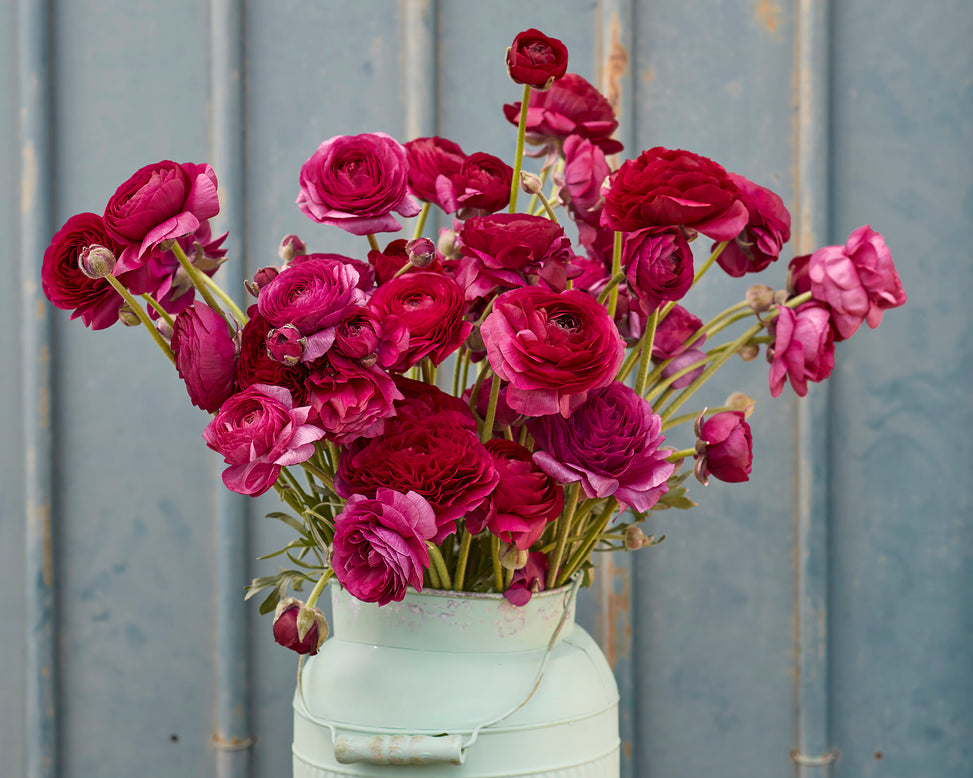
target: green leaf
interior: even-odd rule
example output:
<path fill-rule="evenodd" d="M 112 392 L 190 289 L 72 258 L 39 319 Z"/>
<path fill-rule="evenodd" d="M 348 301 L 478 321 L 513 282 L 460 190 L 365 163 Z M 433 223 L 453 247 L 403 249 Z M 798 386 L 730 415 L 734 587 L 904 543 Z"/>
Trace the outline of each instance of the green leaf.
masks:
<path fill-rule="evenodd" d="M 286 524 L 303 537 L 308 535 L 306 526 L 297 519 L 289 514 L 281 512 L 272 512 L 265 515 L 268 518 L 275 519 Z"/>

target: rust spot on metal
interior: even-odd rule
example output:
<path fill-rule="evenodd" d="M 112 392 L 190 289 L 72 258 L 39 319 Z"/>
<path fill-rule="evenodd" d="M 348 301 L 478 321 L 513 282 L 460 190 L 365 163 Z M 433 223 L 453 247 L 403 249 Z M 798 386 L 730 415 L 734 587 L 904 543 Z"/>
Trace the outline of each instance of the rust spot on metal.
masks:
<path fill-rule="evenodd" d="M 628 656 L 631 652 L 632 636 L 630 613 L 631 601 L 630 579 L 627 567 L 616 567 L 609 558 L 608 564 L 603 565 L 602 571 L 605 577 L 602 582 L 603 600 L 603 608 L 601 628 L 602 647 L 610 666 L 615 669 L 619 658 Z"/>
<path fill-rule="evenodd" d="M 611 41 L 605 64 L 603 79 L 605 96 L 615 112 L 617 116 L 620 112 L 622 89 L 621 81 L 628 67 L 628 50 L 620 41 L 621 31 L 620 24 L 617 13 L 612 13 L 611 20 Z"/>
<path fill-rule="evenodd" d="M 251 747 L 255 742 L 256 738 L 252 736 L 241 738 L 237 737 L 225 738 L 218 733 L 212 735 L 211 741 L 215 748 L 225 751 L 235 751 L 244 750 Z"/>
<path fill-rule="evenodd" d="M 633 755 L 633 743 L 630 741 L 622 741 L 621 746 L 622 751 L 626 759 L 632 760 Z"/>
<path fill-rule="evenodd" d="M 766 31 L 772 35 L 776 35 L 779 31 L 782 12 L 777 0 L 758 0 L 754 5 L 754 16 L 756 20 Z"/>

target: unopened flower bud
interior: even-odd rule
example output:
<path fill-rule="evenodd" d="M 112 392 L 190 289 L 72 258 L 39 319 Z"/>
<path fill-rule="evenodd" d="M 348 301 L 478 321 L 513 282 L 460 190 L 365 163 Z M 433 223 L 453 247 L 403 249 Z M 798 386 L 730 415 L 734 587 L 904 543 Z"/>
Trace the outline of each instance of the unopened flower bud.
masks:
<path fill-rule="evenodd" d="M 646 536 L 640 527 L 632 525 L 626 529 L 624 542 L 626 550 L 637 550 L 645 546 L 654 544 L 655 536 Z"/>
<path fill-rule="evenodd" d="M 116 263 L 116 259 L 112 251 L 106 247 L 96 244 L 85 246 L 78 256 L 78 264 L 81 271 L 87 278 L 98 279 L 106 277 L 112 274 Z"/>
<path fill-rule="evenodd" d="M 456 235 L 454 231 L 450 229 L 445 228 L 441 230 L 437 243 L 439 253 L 448 258 L 456 258 L 459 254 L 456 245 Z"/>
<path fill-rule="evenodd" d="M 499 560 L 502 567 L 509 570 L 518 570 L 526 566 L 529 556 L 528 550 L 518 548 L 513 544 L 500 543 Z"/>
<path fill-rule="evenodd" d="M 161 318 L 156 324 L 156 329 L 166 341 L 171 341 L 173 333 L 173 326 L 167 321 Z"/>
<path fill-rule="evenodd" d="M 320 610 L 306 606 L 304 603 L 294 598 L 284 598 L 278 603 L 275 613 L 273 628 L 274 638 L 276 642 L 301 654 L 315 655 L 328 634 L 328 626 L 323 614 Z"/>
<path fill-rule="evenodd" d="M 755 407 L 755 400 L 751 397 L 741 392 L 733 392 L 727 399 L 724 404 L 729 410 L 743 411 L 745 419 L 749 419 L 753 412 Z"/>
<path fill-rule="evenodd" d="M 255 273 L 254 279 L 245 281 L 245 286 L 248 292 L 254 297 L 258 297 L 260 290 L 274 280 L 280 272 L 279 268 L 272 266 L 261 268 Z"/>
<path fill-rule="evenodd" d="M 170 252 L 177 241 L 171 237 L 170 239 L 166 239 L 157 244 L 156 245 L 156 250 L 162 253 Z"/>
<path fill-rule="evenodd" d="M 293 260 L 294 257 L 306 254 L 306 244 L 297 236 L 292 234 L 284 237 L 280 244 L 278 253 L 283 262 L 287 263 Z"/>
<path fill-rule="evenodd" d="M 359 359 L 359 363 L 365 368 L 369 368 L 373 366 L 377 363 L 378 359 L 378 354 L 373 352 L 364 356 Z"/>
<path fill-rule="evenodd" d="M 307 340 L 293 324 L 288 324 L 268 331 L 265 341 L 268 357 L 286 366 L 293 366 L 300 362 L 306 348 Z"/>
<path fill-rule="evenodd" d="M 520 175 L 520 188 L 526 193 L 532 195 L 538 194 L 542 191 L 543 185 L 539 176 L 530 172 L 521 170 Z"/>
<path fill-rule="evenodd" d="M 125 326 L 137 326 L 141 323 L 138 316 L 128 303 L 123 303 L 119 310 L 119 321 Z"/>
<path fill-rule="evenodd" d="M 409 241 L 406 245 L 406 250 L 409 262 L 413 266 L 417 268 L 425 268 L 433 264 L 436 258 L 436 248 L 432 241 L 427 238 L 420 238 Z"/>
<path fill-rule="evenodd" d="M 759 353 L 759 346 L 756 344 L 748 343 L 740 347 L 737 352 L 740 357 L 746 362 L 752 361 L 758 357 Z"/>
<path fill-rule="evenodd" d="M 746 290 L 745 297 L 746 302 L 755 313 L 762 313 L 770 309 L 774 302 L 774 290 L 769 286 L 762 284 L 753 284 Z"/>

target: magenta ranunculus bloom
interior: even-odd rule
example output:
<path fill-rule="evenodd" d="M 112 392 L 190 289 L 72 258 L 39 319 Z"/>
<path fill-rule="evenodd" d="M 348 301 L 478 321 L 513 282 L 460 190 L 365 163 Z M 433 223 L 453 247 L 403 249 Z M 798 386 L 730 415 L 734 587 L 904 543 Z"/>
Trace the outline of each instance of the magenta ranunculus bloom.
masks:
<path fill-rule="evenodd" d="M 387 369 L 396 362 L 409 343 L 409 333 L 404 321 L 395 317 L 389 317 L 381 321 L 377 314 L 367 307 L 354 307 L 348 309 L 344 318 L 337 328 L 334 349 L 341 356 L 367 364 L 376 364 L 383 369 Z"/>
<path fill-rule="evenodd" d="M 445 138 L 435 136 L 417 138 L 405 144 L 409 164 L 408 177 L 408 188 L 415 197 L 438 206 L 448 213 L 452 212 L 443 203 L 439 195 L 440 178 L 446 185 L 452 177 L 459 173 L 467 156 L 458 144 Z"/>
<path fill-rule="evenodd" d="M 642 512 L 649 511 L 668 490 L 668 480 L 676 467 L 665 459 L 671 451 L 659 449 L 665 438 L 661 433 L 662 419 L 653 412 L 649 403 L 624 384 L 613 382 L 609 386 L 590 391 L 587 400 L 567 418 L 551 415 L 527 420 L 526 425 L 535 441 L 534 460 L 542 470 L 563 484 L 579 481 L 586 496 L 590 498 L 613 496 L 621 505 Z"/>
<path fill-rule="evenodd" d="M 117 254 L 121 249 L 105 229 L 102 217 L 92 213 L 81 213 L 71 217 L 55 235 L 44 254 L 41 275 L 44 294 L 57 308 L 72 311 L 71 319 L 80 317 L 85 325 L 95 330 L 107 328 L 118 321 L 118 316 L 123 300 L 105 278 L 91 279 L 79 269 L 78 260 L 82 251 L 92 245 L 104 246 Z"/>
<path fill-rule="evenodd" d="M 308 608 L 305 604 L 294 598 L 282 598 L 276 608 L 273 626 L 273 633 L 275 642 L 300 654 L 316 655 L 321 645 L 327 637 L 328 631 L 327 623 L 322 612 L 316 608 L 311 609 L 314 617 L 311 626 L 301 639 L 297 623 L 300 610 Z"/>
<path fill-rule="evenodd" d="M 662 371 L 662 377 L 667 378 L 706 358 L 706 353 L 696 348 L 689 348 L 672 358 Z M 681 389 L 690 385 L 705 369 L 705 363 L 674 380 L 671 385 L 674 389 Z"/>
<path fill-rule="evenodd" d="M 486 447 L 493 457 L 500 480 L 492 494 L 466 517 L 466 527 L 474 535 L 486 527 L 503 541 L 527 551 L 540 536 L 548 524 L 559 516 L 564 506 L 563 489 L 552 477 L 541 471 L 533 461 L 530 450 L 516 442 L 500 438 L 487 441 Z"/>
<path fill-rule="evenodd" d="M 393 210 L 405 217 L 415 216 L 421 209 L 418 203 L 408 192 L 408 162 L 405 148 L 385 133 L 377 132 L 350 136 L 335 136 L 322 142 L 317 150 L 302 166 L 300 176 L 300 192 L 297 203 L 302 212 L 318 223 L 335 225 L 355 235 L 363 235 L 401 230 L 401 225 L 392 214 Z"/>
<path fill-rule="evenodd" d="M 849 338 L 864 321 L 872 328 L 878 327 L 885 310 L 903 305 L 906 301 L 906 296 L 883 236 L 865 225 L 852 232 L 844 246 L 829 246 L 813 251 L 809 263 L 808 270 L 813 298 L 828 305 L 831 309 L 834 328 L 840 339 Z"/>
<path fill-rule="evenodd" d="M 543 217 L 517 213 L 513 214 L 496 214 L 484 217 L 473 217 L 467 220 L 459 232 L 463 256 L 459 261 L 456 272 L 456 280 L 465 290 L 465 299 L 470 300 L 489 297 L 499 288 L 510 289 L 525 286 L 541 278 L 545 266 L 555 264 L 565 266 L 570 258 L 570 241 L 559 224 Z"/>
<path fill-rule="evenodd" d="M 529 553 L 527 564 L 514 572 L 511 584 L 502 594 L 511 604 L 520 607 L 526 605 L 531 599 L 533 594 L 544 590 L 549 564 L 547 557 L 543 552 L 536 551 Z"/>
<path fill-rule="evenodd" d="M 568 62 L 568 49 L 559 39 L 549 37 L 537 29 L 532 28 L 517 34 L 506 54 L 506 63 L 509 76 L 517 84 L 528 85 L 534 89 L 543 90 L 549 89 L 555 81 L 565 75 Z"/>
<path fill-rule="evenodd" d="M 472 331 L 473 325 L 464 319 L 466 305 L 460 287 L 450 278 L 438 273 L 420 271 L 404 274 L 379 286 L 369 300 L 368 307 L 387 327 L 395 326 L 392 317 L 405 324 L 409 334 L 408 345 L 401 350 L 395 363 L 389 366 L 389 370 L 404 371 L 428 356 L 436 366 L 458 348 Z"/>
<path fill-rule="evenodd" d="M 820 382 L 829 376 L 834 366 L 834 339 L 831 326 L 831 315 L 828 307 L 812 300 L 792 309 L 785 306 L 775 306 L 779 312 L 770 327 L 774 340 L 768 347 L 768 358 L 771 362 L 769 381 L 771 396 L 776 397 L 781 394 L 785 381 L 789 380 L 796 393 L 802 397 L 807 394 L 807 381 Z"/>
<path fill-rule="evenodd" d="M 439 200 L 444 210 L 448 213 L 459 211 L 460 218 L 466 218 L 473 215 L 485 215 L 497 212 L 509 205 L 513 169 L 499 158 L 483 152 L 478 152 L 466 157 L 459 171 L 448 178 L 437 179 L 437 191 Z"/>
<path fill-rule="evenodd" d="M 212 413 L 217 411 L 224 401 L 232 395 L 235 389 L 235 371 L 239 340 L 235 338 L 223 316 L 200 301 L 196 301 L 192 306 L 181 311 L 174 320 L 171 345 L 175 358 L 176 369 L 184 381 L 193 405 Z"/>
<path fill-rule="evenodd" d="M 356 494 L 349 498 L 344 510 L 336 517 L 331 563 L 338 581 L 357 599 L 382 605 L 403 599 L 409 586 L 421 592 L 424 572 L 429 566 L 429 553 L 425 543 L 436 535 L 437 528 L 434 510 L 425 498 L 413 491 L 404 493 L 381 487 L 373 499 Z"/>
<path fill-rule="evenodd" d="M 751 430 L 742 411 L 724 411 L 715 414 L 707 420 L 701 413 L 696 423 L 695 428 L 697 438 L 695 474 L 702 484 L 707 486 L 709 474 L 722 481 L 732 483 L 748 481 L 752 466 L 752 439 Z"/>
<path fill-rule="evenodd" d="M 741 277 L 745 274 L 759 272 L 778 259 L 782 247 L 790 238 L 790 215 L 780 196 L 769 189 L 758 185 L 737 174 L 729 173 L 729 178 L 736 184 L 749 215 L 747 225 L 739 235 L 728 244 L 716 261 L 731 277 Z"/>
<path fill-rule="evenodd" d="M 602 187 L 611 172 L 604 151 L 589 139 L 576 135 L 570 135 L 564 140 L 563 149 L 565 159 L 563 175 L 564 187 L 562 194 L 567 196 L 568 208 L 576 221 L 583 221 L 596 227 L 600 222 L 600 214 L 604 205 Z"/>
<path fill-rule="evenodd" d="M 601 92 L 580 75 L 568 72 L 545 91 L 535 90 L 531 92 L 527 114 L 527 141 L 535 145 L 558 144 L 572 134 L 590 140 L 606 154 L 616 154 L 623 150 L 623 145 L 611 137 L 618 125 L 614 110 Z M 503 105 L 504 116 L 514 125 L 518 125 L 522 102 Z"/>
<path fill-rule="evenodd" d="M 665 302 L 679 300 L 687 293 L 693 283 L 694 273 L 692 249 L 680 230 L 673 228 L 647 228 L 633 232 L 626 236 L 623 246 L 622 261 L 630 289 L 646 315 L 651 313 Z"/>
<path fill-rule="evenodd" d="M 525 287 L 504 293 L 496 298 L 493 309 L 481 326 L 481 333 L 492 369 L 503 380 L 508 382 L 507 401 L 510 407 L 528 416 L 539 416 L 555 413 L 567 416 L 584 401 L 588 391 L 612 383 L 623 359 L 624 343 L 606 309 L 585 292 L 574 290 L 556 293 L 537 287 Z"/>
<path fill-rule="evenodd" d="M 733 240 L 748 224 L 748 213 L 737 187 L 725 169 L 714 161 L 688 151 L 656 147 L 641 153 L 638 158 L 626 161 L 611 177 L 601 224 L 616 231 L 633 231 L 648 227 L 678 227 L 699 232 L 717 241 Z"/>
<path fill-rule="evenodd" d="M 216 175 L 209 164 L 179 163 L 167 160 L 141 168 L 119 187 L 110 199 L 104 213 L 105 226 L 115 239 L 126 247 L 120 256 L 118 272 L 132 269 L 141 263 L 145 254 L 158 244 L 166 240 L 180 238 L 196 231 L 202 223 L 219 213 Z"/>
<path fill-rule="evenodd" d="M 705 333 L 690 341 L 693 335 L 703 327 L 703 321 L 680 305 L 676 304 L 658 325 L 653 342 L 652 358 L 661 361 L 670 359 L 682 353 L 689 347 L 701 348 L 706 339 Z"/>
<path fill-rule="evenodd" d="M 255 384 L 227 399 L 203 433 L 203 437 L 209 447 L 222 455 L 229 466 L 222 473 L 224 485 L 234 492 L 256 496 L 269 490 L 279 476 L 281 467 L 305 462 L 315 451 L 314 442 L 325 436 L 325 430 L 307 423 L 311 407 L 294 407 L 290 392 L 285 387 L 262 384 Z"/>

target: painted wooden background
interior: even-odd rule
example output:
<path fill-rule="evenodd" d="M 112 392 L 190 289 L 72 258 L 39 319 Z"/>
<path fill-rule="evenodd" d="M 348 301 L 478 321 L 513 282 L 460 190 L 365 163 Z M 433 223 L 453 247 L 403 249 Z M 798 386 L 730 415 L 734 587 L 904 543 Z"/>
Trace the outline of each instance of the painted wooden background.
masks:
<path fill-rule="evenodd" d="M 0 641 L 0 775 L 66 778 L 287 775 L 295 656 L 271 643 L 270 622 L 240 600 L 245 581 L 270 567 L 250 561 L 283 537 L 261 517 L 274 504 L 231 499 L 218 488 L 218 461 L 199 440 L 206 416 L 191 407 L 178 380 L 137 329 L 91 333 L 42 302 L 37 279 L 48 237 L 74 212 L 100 211 L 116 186 L 141 165 L 163 159 L 213 162 L 224 190 L 223 228 L 231 228 L 228 282 L 275 260 L 279 237 L 295 231 L 323 250 L 362 255 L 365 241 L 314 226 L 294 207 L 299 167 L 324 137 L 381 129 L 401 139 L 437 132 L 475 150 L 511 157 L 514 136 L 499 107 L 520 97 L 503 72 L 503 51 L 517 31 L 534 25 L 567 42 L 573 70 L 612 90 L 629 154 L 656 144 L 692 149 L 781 192 L 795 216 L 795 253 L 844 240 L 852 229 L 869 222 L 886 236 L 910 299 L 908 305 L 840 347 L 833 380 L 800 404 L 787 394 L 771 403 L 763 364 L 734 367 L 709 404 L 736 388 L 756 397 L 754 478 L 748 486 L 695 489 L 698 511 L 654 517 L 648 530 L 668 535 L 663 546 L 617 560 L 585 598 L 583 616 L 612 658 L 622 688 L 625 776 L 644 778 L 777 778 L 791 774 L 845 778 L 969 778 L 973 773 L 973 345 L 973 257 L 973 7 L 965 0 L 583 0 L 382 1 L 294 0 L 10 0 L 0 5 L 0 215 L 7 282 L 0 284 Z M 718 281 L 703 288 L 704 309 L 737 299 L 745 285 Z"/>

